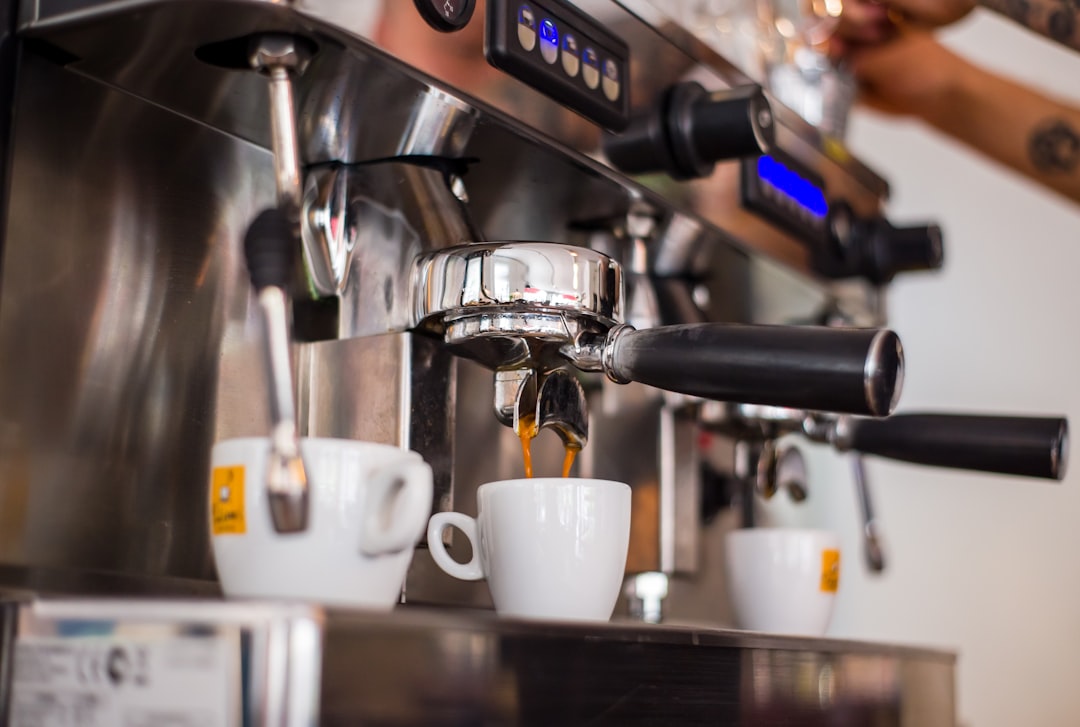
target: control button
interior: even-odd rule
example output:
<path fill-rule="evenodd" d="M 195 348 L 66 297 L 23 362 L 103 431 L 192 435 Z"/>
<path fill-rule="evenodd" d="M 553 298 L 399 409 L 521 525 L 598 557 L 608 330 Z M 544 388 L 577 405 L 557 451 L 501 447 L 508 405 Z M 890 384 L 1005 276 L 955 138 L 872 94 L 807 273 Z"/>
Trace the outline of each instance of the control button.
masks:
<path fill-rule="evenodd" d="M 619 97 L 620 89 L 618 66 L 615 61 L 609 59 L 605 59 L 603 65 L 603 79 L 602 86 L 604 94 L 610 101 L 614 102 Z"/>
<path fill-rule="evenodd" d="M 546 18 L 541 21 L 539 30 L 541 55 L 548 64 L 554 64 L 558 60 L 559 50 L 559 35 L 555 23 L 549 19 Z"/>
<path fill-rule="evenodd" d="M 442 32 L 453 32 L 463 29 L 471 19 L 476 4 L 475 0 L 414 0 L 415 5 L 428 24 L 432 27 Z"/>
<path fill-rule="evenodd" d="M 582 77 L 587 87 L 591 89 L 596 89 L 600 81 L 600 69 L 599 58 L 597 54 L 590 46 L 584 49 L 582 56 Z"/>
<path fill-rule="evenodd" d="M 563 39 L 561 58 L 563 69 L 570 78 L 576 77 L 580 68 L 580 55 L 579 48 L 576 37 L 570 33 L 566 33 Z"/>
<path fill-rule="evenodd" d="M 531 51 L 536 47 L 537 37 L 535 16 L 533 11 L 530 6 L 526 4 L 522 4 L 519 8 L 518 13 L 518 22 L 517 27 L 519 43 L 525 51 Z"/>

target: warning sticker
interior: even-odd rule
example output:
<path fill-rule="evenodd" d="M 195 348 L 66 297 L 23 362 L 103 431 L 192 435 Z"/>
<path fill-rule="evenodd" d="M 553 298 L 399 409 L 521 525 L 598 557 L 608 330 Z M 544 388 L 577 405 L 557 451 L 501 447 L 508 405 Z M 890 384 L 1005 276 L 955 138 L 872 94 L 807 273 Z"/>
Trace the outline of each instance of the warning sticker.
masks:
<path fill-rule="evenodd" d="M 171 638 L 157 642 L 107 638 L 20 637 L 16 644 L 10 720 L 11 727 L 230 727 L 239 723 L 241 682 L 239 640 L 221 636 Z"/>
<path fill-rule="evenodd" d="M 840 569 L 840 554 L 838 550 L 832 549 L 827 549 L 822 552 L 822 565 L 820 589 L 823 592 L 835 593 L 838 589 Z"/>
<path fill-rule="evenodd" d="M 211 497 L 212 535 L 241 534 L 246 533 L 244 491 L 245 469 L 239 466 L 218 467 L 213 469 L 211 480 Z"/>

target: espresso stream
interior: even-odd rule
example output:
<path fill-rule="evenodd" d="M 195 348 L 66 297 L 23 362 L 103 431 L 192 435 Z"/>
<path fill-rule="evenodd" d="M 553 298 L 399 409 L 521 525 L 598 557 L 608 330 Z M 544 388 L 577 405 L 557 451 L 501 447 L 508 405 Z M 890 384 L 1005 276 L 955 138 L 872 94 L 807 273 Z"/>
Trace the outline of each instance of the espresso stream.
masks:
<path fill-rule="evenodd" d="M 533 478 L 533 467 L 531 449 L 531 442 L 537 436 L 538 432 L 534 417 L 524 417 L 518 423 L 518 435 L 521 441 L 526 478 Z M 570 476 L 571 469 L 577 454 L 581 448 L 564 443 L 564 458 L 562 470 L 562 477 L 566 478 Z"/>

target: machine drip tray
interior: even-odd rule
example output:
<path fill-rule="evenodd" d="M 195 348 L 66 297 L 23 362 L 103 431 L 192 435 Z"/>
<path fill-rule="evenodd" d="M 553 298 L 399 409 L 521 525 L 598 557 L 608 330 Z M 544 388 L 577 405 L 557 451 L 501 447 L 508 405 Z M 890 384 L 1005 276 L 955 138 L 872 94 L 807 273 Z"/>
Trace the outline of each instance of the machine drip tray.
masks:
<path fill-rule="evenodd" d="M 489 612 L 433 610 L 405 607 L 389 614 L 337 611 L 291 605 L 175 600 L 32 600 L 4 605 L 3 694 L 9 724 L 307 725 L 634 725 L 885 725 L 954 726 L 954 655 L 942 652 L 856 642 L 778 636 L 707 628 L 628 624 L 566 624 L 499 619 Z"/>

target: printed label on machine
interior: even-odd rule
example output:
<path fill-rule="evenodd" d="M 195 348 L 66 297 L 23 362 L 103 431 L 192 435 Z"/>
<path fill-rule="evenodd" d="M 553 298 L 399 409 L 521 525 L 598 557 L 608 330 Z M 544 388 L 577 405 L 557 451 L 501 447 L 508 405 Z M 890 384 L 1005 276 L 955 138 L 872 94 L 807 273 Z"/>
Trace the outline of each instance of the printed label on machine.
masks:
<path fill-rule="evenodd" d="M 239 723 L 240 686 L 239 645 L 232 639 L 220 637 L 178 637 L 156 642 L 96 637 L 23 637 L 16 644 L 10 720 L 12 727 L 228 727 Z"/>

